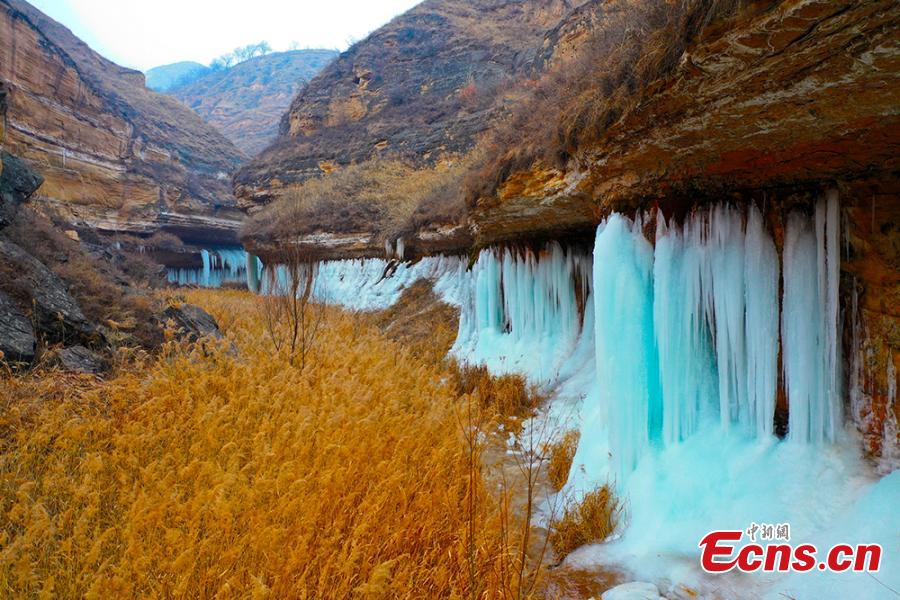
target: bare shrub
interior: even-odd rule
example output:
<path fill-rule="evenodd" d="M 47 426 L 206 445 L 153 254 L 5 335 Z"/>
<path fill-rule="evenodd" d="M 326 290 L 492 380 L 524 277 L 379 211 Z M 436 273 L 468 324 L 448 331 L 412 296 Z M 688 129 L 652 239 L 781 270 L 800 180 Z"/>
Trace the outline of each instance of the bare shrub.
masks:
<path fill-rule="evenodd" d="M 325 305 L 314 302 L 313 294 L 318 262 L 294 249 L 285 253 L 285 262 L 280 267 L 269 272 L 269 293 L 261 297 L 258 305 L 266 333 L 277 353 L 286 353 L 289 362 L 303 370 L 307 366 L 307 361 L 315 346 L 316 340 L 324 321 Z"/>
<path fill-rule="evenodd" d="M 560 491 L 567 481 L 580 438 L 580 432 L 577 430 L 569 430 L 559 439 L 549 446 L 549 454 L 548 477 L 553 490 Z"/>
<path fill-rule="evenodd" d="M 550 538 L 558 557 L 563 558 L 576 549 L 584 545 L 604 541 L 615 531 L 620 521 L 622 506 L 609 484 L 604 484 L 576 501 L 569 502 L 564 508 L 561 517 L 555 524 Z"/>

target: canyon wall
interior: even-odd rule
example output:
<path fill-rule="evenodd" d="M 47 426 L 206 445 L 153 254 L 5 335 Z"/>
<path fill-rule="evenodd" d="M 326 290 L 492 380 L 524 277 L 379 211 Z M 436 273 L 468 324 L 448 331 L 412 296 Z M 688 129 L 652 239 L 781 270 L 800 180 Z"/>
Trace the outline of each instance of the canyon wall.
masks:
<path fill-rule="evenodd" d="M 277 136 L 280 119 L 300 89 L 339 54 L 335 50 L 309 49 L 272 53 L 247 60 L 227 69 L 211 71 L 185 84 L 176 85 L 164 93 L 176 97 L 220 131 L 248 156 L 254 156 L 266 148 Z"/>
<path fill-rule="evenodd" d="M 0 79 L 7 106 L 0 135 L 0 145 L 32 163 L 46 180 L 34 197 L 34 206 L 69 223 L 73 228 L 147 235 L 164 229 L 192 241 L 234 241 L 242 217 L 231 190 L 230 175 L 244 155 L 202 119 L 175 100 L 145 89 L 143 74 L 118 66 L 97 54 L 64 27 L 21 0 L 1 0 L 0 5 Z"/>
<path fill-rule="evenodd" d="M 475 199 L 457 222 L 428 223 L 405 235 L 402 244 L 406 258 L 549 239 L 564 241 L 591 236 L 602 219 L 613 211 L 645 215 L 646 237 L 652 241 L 659 215 L 676 224 L 713 202 L 758 206 L 780 258 L 784 251 L 784 223 L 793 211 L 812 213 L 825 193 L 838 194 L 842 237 L 839 287 L 842 342 L 842 379 L 846 385 L 848 412 L 863 435 L 868 453 L 890 466 L 896 458 L 882 456 L 882 449 L 897 438 L 896 374 L 900 365 L 900 252 L 900 161 L 900 4 L 886 0 L 787 0 L 744 4 L 705 23 L 686 23 L 701 32 L 663 75 L 644 84 L 626 81 L 623 89 L 632 88 L 626 100 L 610 98 L 609 122 L 593 137 L 582 136 L 561 167 L 540 160 L 504 173 L 496 191 Z M 238 193 L 246 203 L 268 202 L 283 183 L 322 169 L 321 158 L 343 146 L 335 136 L 329 146 L 327 110 L 314 110 L 310 91 L 293 103 L 277 153 L 266 153 L 237 178 Z M 639 16 L 627 2 L 583 2 L 544 35 L 543 42 L 522 56 L 530 73 L 575 59 L 587 39 L 613 38 L 623 21 Z M 327 259 L 384 254 L 376 232 L 364 232 L 345 244 L 338 224 L 290 242 L 316 246 Z M 369 74 L 356 74 L 356 98 L 368 97 Z M 371 107 L 360 112 L 355 132 L 370 121 Z M 351 72 L 352 51 L 337 62 Z M 657 59 L 638 56 L 635 68 Z M 397 245 L 388 243 L 388 255 L 397 255 Z M 409 64 L 403 77 L 422 66 Z M 320 94 L 319 102 L 324 108 L 330 99 Z M 430 66 L 445 57 L 429 56 Z M 389 80 L 398 74 L 373 73 Z M 786 410 L 783 392 L 778 411 Z M 395 81 L 378 82 L 388 90 Z"/>
<path fill-rule="evenodd" d="M 241 203 L 251 211 L 285 194 L 290 187 L 353 163 L 361 163 L 381 157 L 393 157 L 419 164 L 432 164 L 469 150 L 505 107 L 497 101 L 518 81 L 525 78 L 545 32 L 585 0 L 519 0 L 512 2 L 497 0 L 427 0 L 355 44 L 327 67 L 295 98 L 281 124 L 280 139 L 236 175 L 236 190 Z"/>

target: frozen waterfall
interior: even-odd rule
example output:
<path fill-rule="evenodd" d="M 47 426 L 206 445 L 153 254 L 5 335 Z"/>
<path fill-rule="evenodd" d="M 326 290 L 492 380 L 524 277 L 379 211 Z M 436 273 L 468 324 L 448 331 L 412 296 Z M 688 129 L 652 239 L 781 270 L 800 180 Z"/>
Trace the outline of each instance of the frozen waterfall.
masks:
<path fill-rule="evenodd" d="M 525 374 L 532 383 L 550 385 L 567 380 L 583 369 L 585 362 L 592 361 L 593 341 L 589 331 L 593 318 L 588 299 L 591 287 L 591 259 L 586 252 L 565 249 L 557 243 L 552 243 L 539 250 L 506 248 L 482 251 L 471 271 L 462 281 L 462 309 L 457 340 L 450 353 L 463 360 L 486 364 L 495 372 L 516 372 Z"/>
<path fill-rule="evenodd" d="M 202 267 L 197 269 L 177 268 L 168 268 L 167 277 L 170 283 L 181 285 L 195 285 L 203 287 L 220 287 L 226 283 L 244 284 L 248 274 L 249 257 L 246 251 L 239 247 L 233 248 L 214 248 L 201 250 Z"/>
<path fill-rule="evenodd" d="M 616 540 L 581 549 L 566 560 L 574 566 L 613 565 L 656 583 L 681 583 L 722 596 L 818 598 L 835 591 L 861 591 L 870 598 L 883 589 L 878 582 L 850 575 L 726 576 L 711 582 L 697 567 L 698 541 L 712 529 L 744 529 L 753 522 L 790 523 L 792 537 L 824 547 L 840 542 L 889 544 L 900 523 L 895 506 L 900 490 L 900 472 L 880 479 L 863 458 L 852 430 L 843 428 L 838 292 L 840 227 L 837 195 L 830 192 L 809 211 L 796 210 L 786 216 L 781 253 L 760 210 L 719 205 L 696 211 L 679 223 L 656 216 L 654 244 L 647 239 L 648 224 L 615 213 L 597 227 L 593 250 L 553 243 L 534 248 L 501 247 L 482 250 L 471 267 L 463 257 L 434 257 L 407 264 L 395 258 L 320 263 L 315 280 L 316 298 L 356 310 L 378 310 L 392 305 L 416 280 L 430 279 L 440 298 L 460 308 L 459 332 L 451 353 L 460 360 L 487 365 L 493 373 L 520 373 L 549 393 L 553 417 L 579 406 L 576 423 L 582 434 L 564 494 L 575 494 L 612 481 L 626 506 L 624 525 Z M 849 370 L 854 418 L 865 391 L 859 364 Z M 892 450 L 885 455 L 885 470 L 900 460 Z M 775 422 L 788 430 L 786 441 L 776 438 Z M 888 555 L 891 572 L 900 572 L 896 553 Z M 864 335 L 857 325 L 852 330 L 855 349 Z M 896 402 L 896 386 L 889 390 L 890 402 Z"/>
<path fill-rule="evenodd" d="M 644 237 L 643 225 L 616 213 L 598 227 L 594 252 L 594 286 L 596 358 L 600 393 L 591 399 L 599 405 L 585 407 L 584 415 L 594 415 L 595 422 L 584 422 L 583 431 L 608 431 L 608 450 L 604 443 L 593 452 L 594 435 L 586 435 L 576 461 L 583 461 L 588 471 L 593 460 L 604 461 L 603 451 L 612 454 L 612 473 L 622 482 L 652 445 L 668 446 L 685 440 L 706 424 L 716 423 L 724 431 L 737 430 L 737 435 L 764 438 L 772 435 L 778 386 L 779 318 L 784 346 L 784 377 L 787 390 L 790 439 L 802 442 L 835 441 L 840 425 L 837 292 L 839 243 L 837 197 L 831 194 L 817 205 L 814 218 L 796 211 L 789 216 L 785 235 L 783 312 L 779 315 L 780 266 L 775 245 L 756 206 L 744 211 L 722 205 L 694 213 L 679 226 L 658 218 L 655 249 Z"/>

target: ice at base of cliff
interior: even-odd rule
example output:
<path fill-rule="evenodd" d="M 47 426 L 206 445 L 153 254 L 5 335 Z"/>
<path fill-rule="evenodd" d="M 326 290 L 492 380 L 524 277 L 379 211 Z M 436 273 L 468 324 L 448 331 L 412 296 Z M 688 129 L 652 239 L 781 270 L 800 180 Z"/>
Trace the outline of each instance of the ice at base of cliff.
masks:
<path fill-rule="evenodd" d="M 860 456 L 857 439 L 848 434 L 840 444 L 821 446 L 735 437 L 710 426 L 686 441 L 643 459 L 620 493 L 626 504 L 627 522 L 617 540 L 580 549 L 566 560 L 575 566 L 613 565 L 626 571 L 630 578 L 656 582 L 663 591 L 673 584 L 684 584 L 704 592 L 717 592 L 722 597 L 749 598 L 765 597 L 819 600 L 826 598 L 886 598 L 884 587 L 868 575 L 852 573 L 836 574 L 815 572 L 791 575 L 730 573 L 723 575 L 707 575 L 700 571 L 698 541 L 713 529 L 745 530 L 752 523 L 790 523 L 792 544 L 815 543 L 821 554 L 836 543 L 882 543 L 884 550 L 881 571 L 874 576 L 894 589 L 900 587 L 900 471 L 879 480 Z M 597 480 L 606 481 L 603 472 L 596 472 Z"/>
<path fill-rule="evenodd" d="M 431 280 L 434 291 L 443 301 L 456 306 L 461 305 L 461 285 L 466 269 L 466 263 L 463 258 L 455 256 L 425 257 L 416 263 L 405 263 L 390 262 L 380 259 L 365 259 L 330 261 L 322 263 L 317 268 L 314 286 L 314 296 L 317 301 L 341 306 L 349 310 L 370 311 L 386 309 L 397 302 L 405 289 L 420 280 Z M 271 291 L 274 271 L 279 282 L 287 281 L 283 267 L 267 267 L 262 279 L 264 293 Z"/>
<path fill-rule="evenodd" d="M 598 392 L 588 397 L 583 409 L 582 434 L 566 493 L 575 495 L 611 481 L 625 505 L 624 524 L 615 540 L 579 550 L 567 559 L 571 564 L 619 566 L 636 579 L 655 581 L 664 592 L 671 584 L 684 584 L 721 597 L 880 598 L 900 585 L 900 472 L 881 479 L 861 454 L 861 444 L 852 425 L 841 426 L 837 297 L 837 201 L 831 196 L 817 205 L 814 215 L 791 214 L 786 227 L 783 309 L 778 315 L 778 258 L 754 208 L 746 215 L 722 207 L 691 217 L 682 229 L 669 230 L 660 222 L 655 249 L 643 237 L 643 225 L 615 214 L 598 229 L 594 259 L 595 334 Z M 705 575 L 699 567 L 699 540 L 712 530 L 744 530 L 753 523 L 790 523 L 792 544 L 817 543 L 820 556 L 837 542 L 883 544 L 882 570 L 875 575 L 822 573 Z M 775 399 L 777 337 L 780 329 L 786 349 L 785 379 L 790 403 L 788 438 L 780 441 L 771 430 Z"/>
<path fill-rule="evenodd" d="M 201 249 L 202 267 L 197 269 L 171 268 L 167 269 L 167 278 L 170 283 L 181 285 L 196 285 L 202 287 L 218 288 L 227 283 L 244 283 L 247 275 L 247 253 L 241 248 L 218 248 L 214 249 Z"/>
<path fill-rule="evenodd" d="M 469 272 L 463 259 L 427 259 L 385 275 L 386 261 L 345 261 L 323 265 L 316 279 L 327 301 L 365 310 L 389 307 L 416 279 L 429 278 L 442 298 L 461 308 L 459 333 L 451 354 L 464 361 L 485 364 L 495 373 L 519 372 L 550 395 L 549 419 L 580 428 L 581 440 L 565 494 L 575 494 L 610 481 L 626 503 L 625 525 L 613 541 L 580 549 L 566 560 L 574 564 L 621 568 L 636 580 L 654 581 L 664 593 L 680 583 L 716 597 L 869 598 L 890 597 L 882 583 L 900 590 L 900 472 L 881 479 L 861 454 L 861 443 L 841 413 L 838 372 L 840 346 L 836 326 L 836 198 L 830 198 L 809 215 L 792 215 L 786 225 L 786 249 L 782 265 L 758 212 L 741 213 L 722 207 L 697 215 L 682 228 L 659 227 L 655 248 L 643 238 L 643 225 L 616 214 L 599 228 L 594 254 L 550 244 L 539 250 L 494 249 L 483 251 Z M 790 523 L 792 543 L 817 543 L 820 554 L 837 542 L 881 543 L 884 549 L 882 570 L 876 574 L 704 574 L 699 566 L 699 540 L 713 529 L 745 529 L 752 523 Z M 788 392 L 793 399 L 789 439 L 779 440 L 773 432 L 779 332 L 795 350 L 785 364 Z M 781 268 L 789 277 L 782 296 L 778 284 Z"/>

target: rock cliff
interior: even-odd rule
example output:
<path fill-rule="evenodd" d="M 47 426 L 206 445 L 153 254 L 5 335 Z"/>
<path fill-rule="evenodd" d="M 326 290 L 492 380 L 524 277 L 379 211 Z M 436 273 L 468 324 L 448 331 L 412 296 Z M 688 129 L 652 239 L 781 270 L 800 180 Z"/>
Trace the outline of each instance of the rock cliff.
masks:
<path fill-rule="evenodd" d="M 146 89 L 142 73 L 120 67 L 98 55 L 66 29 L 22 0 L 0 0 L 0 82 L 4 87 L 7 105 L 0 134 L 2 147 L 38 166 L 45 180 L 35 197 L 35 207 L 58 216 L 74 226 L 104 231 L 151 234 L 162 229 L 196 241 L 234 240 L 241 218 L 230 185 L 230 175 L 244 155 L 202 119 L 175 100 Z"/>
<path fill-rule="evenodd" d="M 280 139 L 236 175 L 236 190 L 243 206 L 253 209 L 285 193 L 286 188 L 345 166 L 378 158 L 404 159 L 419 164 L 429 164 L 470 149 L 503 107 L 497 100 L 517 81 L 526 77 L 545 32 L 581 2 L 574 0 L 427 0 L 347 50 L 318 76 L 295 98 L 281 124 Z"/>

